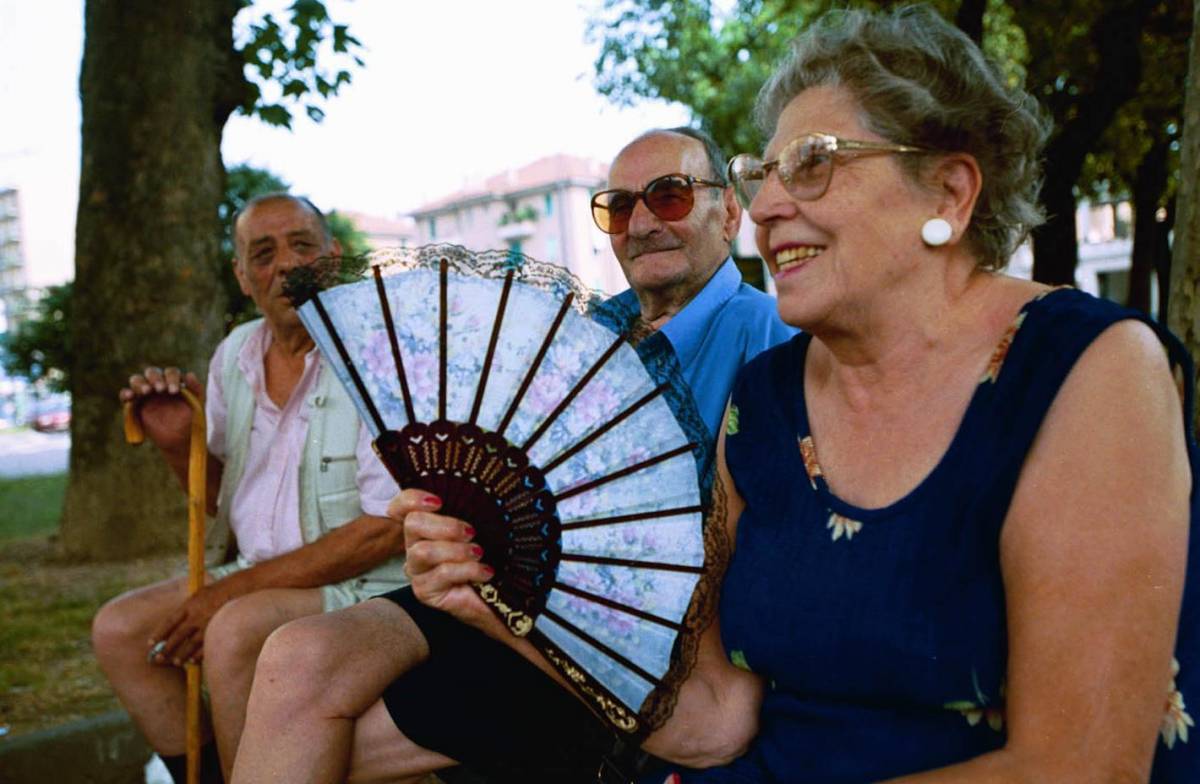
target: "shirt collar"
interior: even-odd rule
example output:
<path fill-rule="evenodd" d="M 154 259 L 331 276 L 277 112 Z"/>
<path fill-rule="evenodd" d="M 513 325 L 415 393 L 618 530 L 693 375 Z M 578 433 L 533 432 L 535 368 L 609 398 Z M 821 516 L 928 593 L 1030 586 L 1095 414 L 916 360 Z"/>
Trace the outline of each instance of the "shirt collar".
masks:
<path fill-rule="evenodd" d="M 727 258 L 696 296 L 690 301 L 659 330 L 669 339 L 676 352 L 681 366 L 689 367 L 707 331 L 707 326 L 717 311 L 726 304 L 736 292 L 742 281 L 742 277 L 732 258 Z"/>

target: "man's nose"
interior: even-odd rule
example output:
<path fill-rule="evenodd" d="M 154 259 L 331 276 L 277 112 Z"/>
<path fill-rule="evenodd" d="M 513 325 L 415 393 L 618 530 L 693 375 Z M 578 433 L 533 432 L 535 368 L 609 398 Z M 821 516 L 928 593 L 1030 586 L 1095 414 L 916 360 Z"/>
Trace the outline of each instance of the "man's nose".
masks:
<path fill-rule="evenodd" d="M 286 271 L 307 263 L 307 259 L 301 254 L 289 248 L 285 248 L 278 254 L 277 261 L 278 268 L 282 271 Z"/>
<path fill-rule="evenodd" d="M 627 231 L 631 236 L 640 237 L 646 236 L 662 228 L 663 221 L 651 212 L 645 202 L 644 198 L 638 198 L 634 203 Z"/>

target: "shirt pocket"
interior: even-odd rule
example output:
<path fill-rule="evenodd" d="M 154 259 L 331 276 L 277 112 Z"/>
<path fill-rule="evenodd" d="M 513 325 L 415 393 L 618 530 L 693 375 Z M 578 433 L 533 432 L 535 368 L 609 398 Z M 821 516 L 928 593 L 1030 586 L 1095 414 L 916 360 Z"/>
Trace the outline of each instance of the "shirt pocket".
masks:
<path fill-rule="evenodd" d="M 357 484 L 357 461 L 355 453 L 345 454 L 323 455 L 320 460 L 316 476 L 317 504 L 324 528 L 336 527 L 361 514 L 361 509 Z"/>
<path fill-rule="evenodd" d="M 318 492 L 322 495 L 341 492 L 350 489 L 356 489 L 357 473 L 358 466 L 355 453 L 335 455 L 322 455 L 318 466 L 317 477 Z"/>

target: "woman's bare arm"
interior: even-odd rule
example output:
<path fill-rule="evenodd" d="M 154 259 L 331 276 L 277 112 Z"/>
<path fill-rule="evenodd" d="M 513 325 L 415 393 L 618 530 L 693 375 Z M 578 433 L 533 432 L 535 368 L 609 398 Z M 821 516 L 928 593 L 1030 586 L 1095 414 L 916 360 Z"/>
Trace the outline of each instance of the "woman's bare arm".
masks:
<path fill-rule="evenodd" d="M 1007 742 L 1004 748 L 962 764 L 901 779 L 906 784 L 1054 781 L 1089 782 L 1144 782 L 1148 777 L 1171 677 L 1171 664 L 1186 561 L 1191 480 L 1179 401 L 1160 343 L 1147 326 L 1127 320 L 1107 329 L 1079 359 L 1047 415 L 1024 466 L 1001 536 L 1001 557 L 1007 604 L 1009 659 L 1006 705 Z"/>

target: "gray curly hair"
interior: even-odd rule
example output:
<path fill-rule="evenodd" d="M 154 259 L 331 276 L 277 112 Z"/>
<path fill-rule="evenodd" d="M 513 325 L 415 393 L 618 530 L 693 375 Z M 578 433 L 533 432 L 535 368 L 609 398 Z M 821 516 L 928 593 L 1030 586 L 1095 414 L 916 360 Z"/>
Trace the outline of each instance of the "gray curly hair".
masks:
<path fill-rule="evenodd" d="M 1018 246 L 1046 218 L 1036 198 L 1041 184 L 1040 154 L 1052 127 L 1034 98 L 1020 87 L 1010 88 L 981 51 L 968 37 L 926 6 L 907 6 L 888 12 L 837 10 L 822 15 L 793 41 L 789 53 L 763 87 L 756 102 L 755 120 L 766 137 L 770 137 L 785 106 L 802 91 L 816 86 L 839 86 L 849 91 L 863 110 L 862 125 L 892 142 L 947 152 L 965 152 L 976 158 L 984 181 L 965 237 L 982 268 L 1002 269 Z M 917 182 L 926 156 L 904 156 L 899 160 Z"/>

